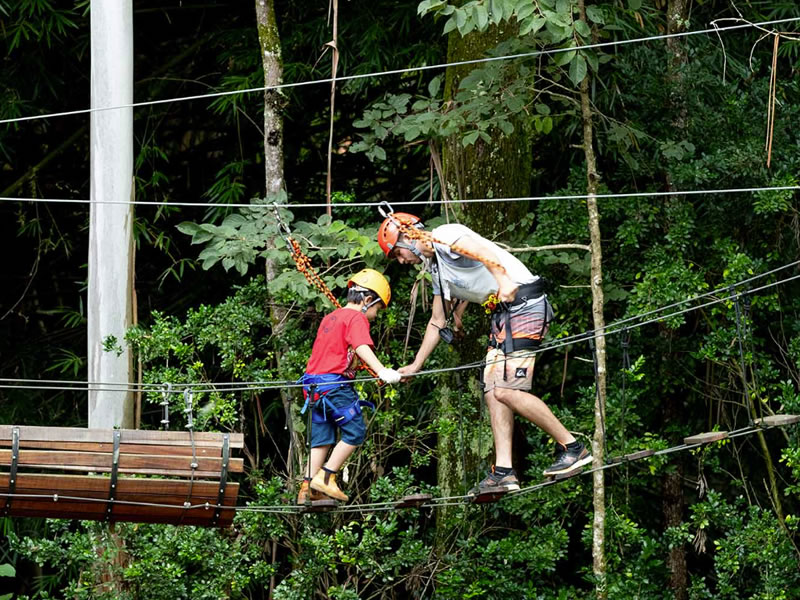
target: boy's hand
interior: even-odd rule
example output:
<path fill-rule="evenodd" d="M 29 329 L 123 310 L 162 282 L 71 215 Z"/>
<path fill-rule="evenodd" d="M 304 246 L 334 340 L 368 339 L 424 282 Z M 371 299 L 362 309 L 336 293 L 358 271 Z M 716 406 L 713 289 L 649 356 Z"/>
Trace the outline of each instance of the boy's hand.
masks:
<path fill-rule="evenodd" d="M 377 372 L 378 377 L 384 382 L 390 384 L 398 383 L 401 378 L 401 374 L 396 370 L 388 368 L 383 368 Z"/>

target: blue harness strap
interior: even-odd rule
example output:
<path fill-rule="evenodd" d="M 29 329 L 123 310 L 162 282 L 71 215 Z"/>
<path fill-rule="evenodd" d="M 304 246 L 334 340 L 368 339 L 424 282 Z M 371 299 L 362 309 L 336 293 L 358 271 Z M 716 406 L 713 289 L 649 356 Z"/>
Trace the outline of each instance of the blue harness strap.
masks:
<path fill-rule="evenodd" d="M 343 408 L 338 408 L 329 403 L 323 396 L 319 401 L 322 408 L 322 412 L 312 409 L 312 422 L 317 424 L 329 422 L 340 427 L 348 423 L 357 416 L 362 414 L 362 407 L 366 406 L 373 410 L 375 409 L 374 403 L 358 399 L 351 404 Z"/>
<path fill-rule="evenodd" d="M 358 399 L 350 405 L 343 408 L 337 408 L 325 399 L 325 395 L 332 390 L 344 385 L 352 385 L 352 379 L 340 374 L 309 374 L 305 373 L 298 382 L 303 384 L 303 391 L 305 402 L 300 414 L 304 414 L 310 405 L 312 409 L 312 423 L 319 424 L 329 422 L 341 427 L 349 422 L 362 413 L 362 407 L 366 406 L 374 410 L 374 403 Z M 315 386 L 314 397 L 310 399 L 311 385 Z"/>
<path fill-rule="evenodd" d="M 332 390 L 343 385 L 352 384 L 353 380 L 341 374 L 312 374 L 304 373 L 298 382 L 303 384 L 303 393 L 306 400 L 306 406 L 310 401 L 312 404 L 327 393 Z M 314 398 L 309 399 L 310 387 L 315 385 L 315 391 Z"/>

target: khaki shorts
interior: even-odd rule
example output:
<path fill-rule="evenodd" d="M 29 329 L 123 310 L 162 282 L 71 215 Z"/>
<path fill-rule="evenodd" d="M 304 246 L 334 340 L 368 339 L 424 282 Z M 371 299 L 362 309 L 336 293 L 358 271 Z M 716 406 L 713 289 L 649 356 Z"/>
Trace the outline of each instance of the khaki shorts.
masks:
<path fill-rule="evenodd" d="M 488 392 L 494 389 L 495 387 L 528 391 L 532 389 L 532 381 L 536 355 L 532 350 L 519 350 L 507 355 L 499 348 L 489 348 L 486 357 L 486 363 L 483 376 L 484 392 Z"/>

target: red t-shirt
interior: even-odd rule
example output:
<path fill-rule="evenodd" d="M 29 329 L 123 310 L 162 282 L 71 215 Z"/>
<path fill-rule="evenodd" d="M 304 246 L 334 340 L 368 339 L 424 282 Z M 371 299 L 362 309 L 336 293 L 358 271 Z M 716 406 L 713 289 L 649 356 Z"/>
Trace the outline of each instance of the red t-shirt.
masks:
<path fill-rule="evenodd" d="M 369 331 L 369 322 L 365 315 L 359 311 L 351 309 L 340 308 L 325 316 L 320 324 L 306 369 L 306 373 L 313 374 L 342 374 L 349 368 L 352 352 L 348 353 L 349 348 L 354 349 L 362 345 L 374 346 Z"/>

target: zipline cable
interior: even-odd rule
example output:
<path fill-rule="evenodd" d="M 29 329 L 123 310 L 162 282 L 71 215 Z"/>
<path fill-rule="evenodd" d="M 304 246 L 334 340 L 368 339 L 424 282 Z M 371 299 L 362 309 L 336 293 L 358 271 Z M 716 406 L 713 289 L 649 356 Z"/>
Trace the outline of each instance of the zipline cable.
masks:
<path fill-rule="evenodd" d="M 210 99 L 234 95 L 295 88 L 320 84 L 338 83 L 362 79 L 424 71 L 437 70 L 453 67 L 551 55 L 575 51 L 579 48 L 570 47 L 534 51 L 515 54 L 411 67 L 352 75 L 342 76 L 252 88 L 147 101 L 104 107 L 100 107 L 4 119 L 0 119 L 0 124 L 8 124 L 50 118 L 87 114 L 95 112 L 142 107 L 188 101 Z M 579 49 L 584 50 L 617 46 L 667 39 L 686 37 L 705 34 L 718 34 L 724 32 L 800 21 L 800 17 L 789 18 L 719 27 L 715 25 L 716 21 L 711 22 L 714 27 L 707 29 L 681 32 L 583 45 Z"/>
<path fill-rule="evenodd" d="M 678 191 L 633 192 L 600 194 L 583 194 L 540 196 L 495 198 L 453 199 L 426 200 L 422 202 L 404 201 L 392 201 L 393 205 L 408 206 L 485 203 L 526 202 L 539 202 L 549 200 L 584 200 L 590 197 L 598 199 L 640 198 L 702 195 L 713 194 L 756 193 L 783 191 L 800 191 L 800 186 L 778 186 L 688 190 Z M 1 202 L 89 204 L 116 204 L 148 206 L 240 208 L 259 209 L 268 209 L 274 206 L 287 209 L 326 208 L 330 206 L 334 209 L 360 207 L 379 207 L 384 201 L 323 204 L 325 203 L 271 204 L 257 203 L 219 203 L 148 201 L 126 201 L 78 199 L 0 197 Z"/>

